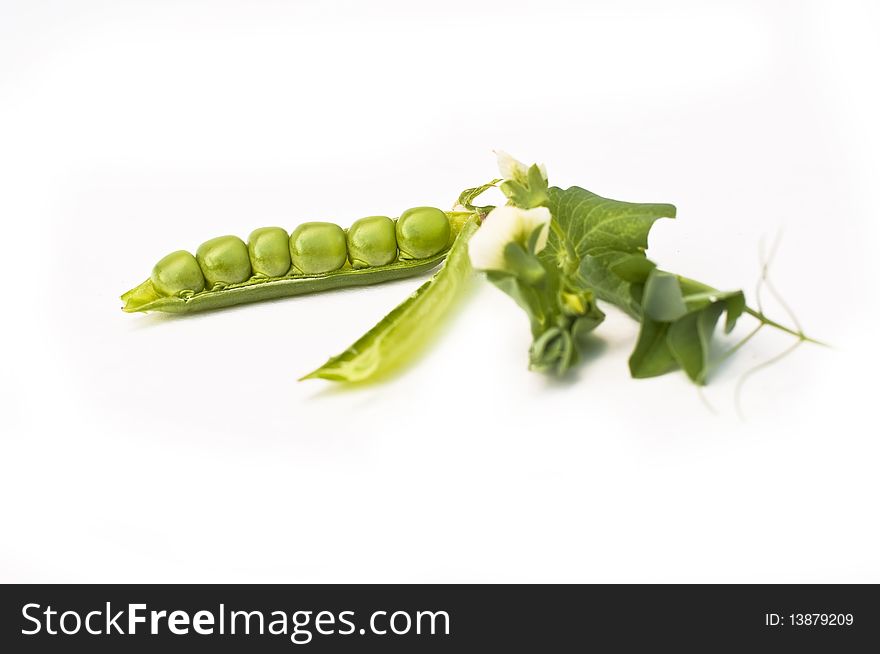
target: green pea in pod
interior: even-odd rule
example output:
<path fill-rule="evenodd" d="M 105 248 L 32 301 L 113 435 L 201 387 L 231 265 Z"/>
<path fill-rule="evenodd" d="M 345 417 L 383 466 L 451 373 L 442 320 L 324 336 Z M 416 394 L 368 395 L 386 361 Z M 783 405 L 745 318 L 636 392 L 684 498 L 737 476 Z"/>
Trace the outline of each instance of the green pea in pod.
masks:
<path fill-rule="evenodd" d="M 200 293 L 204 288 L 205 282 L 202 272 L 196 259 L 190 252 L 180 250 L 172 253 L 161 259 L 154 267 L 151 274 L 150 281 L 157 292 L 164 296 L 175 296 L 182 292 Z"/>
<path fill-rule="evenodd" d="M 197 249 L 196 258 L 205 278 L 207 288 L 241 283 L 250 278 L 252 269 L 247 246 L 241 239 L 235 236 L 220 236 L 205 242 Z"/>
<path fill-rule="evenodd" d="M 291 258 L 288 233 L 281 227 L 265 227 L 254 230 L 248 238 L 248 251 L 252 265 L 254 274 L 270 278 L 285 276 L 291 268 Z"/>
<path fill-rule="evenodd" d="M 416 207 L 406 211 L 398 218 L 396 229 L 397 243 L 400 253 L 400 258 L 404 260 L 423 259 L 434 255 L 448 247 L 451 233 L 449 219 L 446 213 L 433 207 Z"/>
<path fill-rule="evenodd" d="M 353 269 L 358 269 L 381 266 L 391 263 L 397 256 L 397 245 L 394 220 L 386 216 L 372 216 L 356 220 L 349 229 L 347 235 L 348 256 Z"/>
<path fill-rule="evenodd" d="M 291 235 L 289 240 L 292 265 L 298 270 L 307 274 L 317 274 L 329 272 L 342 268 L 347 259 L 346 238 L 344 230 L 336 224 L 325 222 L 306 222 L 297 227 Z"/>

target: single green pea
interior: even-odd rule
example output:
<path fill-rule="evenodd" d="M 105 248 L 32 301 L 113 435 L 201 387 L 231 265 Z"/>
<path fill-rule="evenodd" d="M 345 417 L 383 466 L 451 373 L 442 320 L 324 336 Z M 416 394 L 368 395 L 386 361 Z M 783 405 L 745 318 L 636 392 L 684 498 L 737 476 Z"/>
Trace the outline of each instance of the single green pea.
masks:
<path fill-rule="evenodd" d="M 329 272 L 339 269 L 345 264 L 347 258 L 346 237 L 344 230 L 336 224 L 325 222 L 309 222 L 299 225 L 292 233 L 289 240 L 291 260 L 294 267 L 305 274 L 317 274 Z"/>
<path fill-rule="evenodd" d="M 396 235 L 401 260 L 407 260 L 428 258 L 440 252 L 447 247 L 450 236 L 450 227 L 447 215 L 440 209 L 429 207 L 417 207 L 406 210 L 398 219 L 396 227 Z"/>
<path fill-rule="evenodd" d="M 221 236 L 205 242 L 197 250 L 196 257 L 207 282 L 207 287 L 212 288 L 218 283 L 226 285 L 244 282 L 251 277 L 251 265 L 247 246 L 238 236 Z"/>
<path fill-rule="evenodd" d="M 397 246 L 394 221 L 390 218 L 385 216 L 371 216 L 355 221 L 349 229 L 347 235 L 348 258 L 353 268 L 358 269 L 381 266 L 391 263 L 397 256 Z"/>
<path fill-rule="evenodd" d="M 270 277 L 280 277 L 286 275 L 290 269 L 291 263 L 289 244 L 289 234 L 281 227 L 265 227 L 254 230 L 248 238 L 248 251 L 254 274 Z"/>
<path fill-rule="evenodd" d="M 153 287 L 157 293 L 163 296 L 175 296 L 182 291 L 201 292 L 205 286 L 205 281 L 196 258 L 189 252 L 181 250 L 167 255 L 154 266 L 150 277 Z"/>

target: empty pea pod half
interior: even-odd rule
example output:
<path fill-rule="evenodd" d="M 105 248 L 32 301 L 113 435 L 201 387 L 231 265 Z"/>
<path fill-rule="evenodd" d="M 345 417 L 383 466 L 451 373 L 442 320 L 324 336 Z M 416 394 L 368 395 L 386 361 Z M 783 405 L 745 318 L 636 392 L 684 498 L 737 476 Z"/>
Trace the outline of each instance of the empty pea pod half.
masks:
<path fill-rule="evenodd" d="M 473 211 L 446 212 L 432 207 L 416 207 L 403 212 L 398 219 L 381 216 L 371 216 L 355 221 L 348 230 L 329 222 L 305 222 L 289 233 L 281 227 L 265 227 L 254 230 L 246 242 L 235 236 L 221 236 L 207 241 L 198 248 L 195 255 L 183 250 L 173 252 L 156 263 L 149 278 L 121 296 L 126 312 L 158 311 L 182 314 L 338 288 L 372 284 L 420 274 L 438 266 Z"/>

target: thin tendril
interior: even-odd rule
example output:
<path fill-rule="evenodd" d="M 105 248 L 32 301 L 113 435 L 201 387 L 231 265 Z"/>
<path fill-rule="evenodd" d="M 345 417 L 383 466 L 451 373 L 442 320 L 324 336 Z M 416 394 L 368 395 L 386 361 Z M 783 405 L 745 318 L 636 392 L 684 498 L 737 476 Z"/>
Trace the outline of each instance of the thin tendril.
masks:
<path fill-rule="evenodd" d="M 766 278 L 765 285 L 775 299 L 787 314 L 797 330 L 801 334 L 803 334 L 803 330 L 801 324 L 794 313 L 790 306 L 782 297 L 770 280 Z"/>
<path fill-rule="evenodd" d="M 792 309 L 769 279 L 769 269 L 779 249 L 782 233 L 780 229 L 777 233 L 769 253 L 765 256 L 763 238 L 760 247 L 761 271 L 760 278 L 756 286 L 756 302 L 758 306 L 757 312 L 746 307 L 746 312 L 760 321 L 759 325 L 743 339 L 728 351 L 723 358 L 730 356 L 756 334 L 765 325 L 779 329 L 796 337 L 797 341 L 778 354 L 746 371 L 738 380 L 735 391 L 735 405 L 737 413 L 741 420 L 745 420 L 745 416 L 742 406 L 742 391 L 746 382 L 756 373 L 780 361 L 792 353 L 805 342 L 810 342 L 825 345 L 808 337 L 804 333 L 800 322 Z M 766 287 L 772 296 L 780 305 L 794 325 L 793 330 L 769 319 L 764 315 L 761 292 Z"/>
<path fill-rule="evenodd" d="M 784 299 L 769 278 L 769 267 L 776 254 L 781 243 L 782 234 L 781 229 L 777 234 L 772 250 L 763 270 L 763 274 L 764 284 L 774 298 L 784 310 L 799 333 L 803 334 L 802 326 L 790 305 Z"/>
<path fill-rule="evenodd" d="M 760 242 L 759 249 L 760 276 L 755 290 L 759 313 L 763 313 L 762 292 L 765 285 L 770 287 L 769 276 L 769 270 L 778 251 L 781 241 L 782 232 L 779 230 L 770 249 L 769 254 L 765 254 L 765 242 L 763 236 Z M 771 290 L 771 292 L 778 300 L 778 294 Z"/>
<path fill-rule="evenodd" d="M 826 346 L 828 345 L 806 336 L 798 319 L 791 307 L 784 299 L 769 278 L 769 269 L 778 251 L 781 241 L 781 229 L 777 234 L 769 253 L 765 255 L 763 238 L 760 245 L 761 274 L 755 290 L 757 310 L 746 307 L 745 312 L 757 319 L 763 324 L 786 332 L 802 341 L 808 341 L 815 344 Z M 761 292 L 766 287 L 788 316 L 795 327 L 790 328 L 768 318 L 764 313 Z"/>
<path fill-rule="evenodd" d="M 780 353 L 760 363 L 744 373 L 740 378 L 735 389 L 735 405 L 737 413 L 741 420 L 745 421 L 745 416 L 742 409 L 741 398 L 742 390 L 746 381 L 756 373 L 780 361 L 793 352 L 806 341 L 803 339 L 798 339 L 795 343 L 784 350 Z"/>
<path fill-rule="evenodd" d="M 705 407 L 712 413 L 716 415 L 720 413 L 711 403 L 706 395 L 704 386 L 709 375 L 713 372 L 727 359 L 740 349 L 764 327 L 765 323 L 761 323 L 739 341 L 732 346 L 719 357 L 715 361 L 711 362 L 698 378 L 695 385 L 697 390 L 698 396 Z"/>
<path fill-rule="evenodd" d="M 699 384 L 695 384 L 698 396 L 701 402 L 707 410 L 716 415 L 719 415 L 720 412 L 712 405 L 707 396 L 705 392 L 704 386 Z"/>
<path fill-rule="evenodd" d="M 757 311 L 762 314 L 764 313 L 762 298 L 762 291 L 766 278 L 766 273 L 768 265 L 764 251 L 765 250 L 764 237 L 762 237 L 759 244 L 759 267 L 760 273 L 755 288 L 755 294 L 757 307 Z"/>
<path fill-rule="evenodd" d="M 705 383 L 710 373 L 714 371 L 726 360 L 745 345 L 750 340 L 766 325 L 762 322 L 744 337 L 732 346 L 708 366 L 698 380 L 699 384 Z"/>

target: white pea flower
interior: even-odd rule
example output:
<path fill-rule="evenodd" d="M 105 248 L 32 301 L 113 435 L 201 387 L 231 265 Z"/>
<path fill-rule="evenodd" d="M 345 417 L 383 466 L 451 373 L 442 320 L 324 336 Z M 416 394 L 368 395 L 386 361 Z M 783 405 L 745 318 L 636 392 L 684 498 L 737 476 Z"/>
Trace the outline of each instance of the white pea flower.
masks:
<path fill-rule="evenodd" d="M 549 234 L 551 213 L 545 206 L 526 210 L 511 206 L 504 206 L 493 209 L 483 221 L 481 226 L 469 241 L 469 255 L 474 269 L 505 271 L 508 267 L 505 258 L 505 249 L 508 244 L 514 242 L 529 250 L 529 241 L 535 231 L 539 230 L 533 251 L 535 255 L 546 247 Z"/>
<path fill-rule="evenodd" d="M 527 181 L 528 171 L 529 167 L 516 159 L 508 153 L 504 151 L 499 150 L 495 152 L 500 173 L 505 180 L 512 180 L 524 183 Z M 545 164 L 538 164 L 538 167 L 544 180 L 548 180 Z"/>

